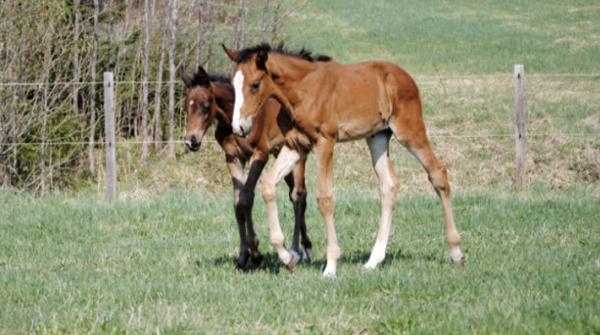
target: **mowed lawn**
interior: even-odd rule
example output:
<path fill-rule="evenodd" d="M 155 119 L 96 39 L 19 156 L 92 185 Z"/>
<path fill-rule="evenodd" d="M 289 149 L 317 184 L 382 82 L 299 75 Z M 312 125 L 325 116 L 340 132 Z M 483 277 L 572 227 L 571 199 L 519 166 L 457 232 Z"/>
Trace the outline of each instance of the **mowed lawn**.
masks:
<path fill-rule="evenodd" d="M 127 199 L 110 206 L 92 195 L 51 195 L 41 199 L 3 191 L 0 195 L 0 333 L 7 333 L 252 333 L 448 333 L 600 333 L 600 227 L 598 220 L 600 201 L 593 197 L 541 197 L 495 196 L 479 194 L 457 196 L 454 201 L 456 218 L 467 257 L 465 266 L 450 265 L 443 236 L 441 207 L 435 197 L 424 195 L 403 196 L 399 198 L 386 260 L 376 271 L 364 271 L 361 266 L 366 261 L 377 230 L 378 202 L 375 198 L 352 192 L 337 194 L 337 230 L 343 253 L 335 280 L 322 278 L 320 272 L 325 260 L 325 236 L 314 198 L 310 199 L 307 219 L 314 246 L 314 264 L 301 264 L 294 274 L 281 267 L 269 246 L 262 201 L 257 201 L 256 224 L 262 251 L 267 254 L 265 267 L 244 272 L 233 271 L 238 239 L 229 197 L 212 196 L 192 191 L 179 191 L 143 199 Z M 289 242 L 292 219 L 283 191 L 279 199 L 283 224 Z"/>

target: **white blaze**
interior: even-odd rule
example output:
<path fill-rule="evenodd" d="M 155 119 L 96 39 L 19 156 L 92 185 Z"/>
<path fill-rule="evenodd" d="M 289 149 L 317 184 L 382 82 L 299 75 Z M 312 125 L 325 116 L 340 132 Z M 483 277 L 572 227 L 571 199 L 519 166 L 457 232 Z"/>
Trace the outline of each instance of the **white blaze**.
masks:
<path fill-rule="evenodd" d="M 241 133 L 240 124 L 240 114 L 241 108 L 244 102 L 244 98 L 242 88 L 243 88 L 244 76 L 242 72 L 238 70 L 233 78 L 233 83 L 235 94 L 235 99 L 233 116 L 232 125 L 234 132 Z"/>

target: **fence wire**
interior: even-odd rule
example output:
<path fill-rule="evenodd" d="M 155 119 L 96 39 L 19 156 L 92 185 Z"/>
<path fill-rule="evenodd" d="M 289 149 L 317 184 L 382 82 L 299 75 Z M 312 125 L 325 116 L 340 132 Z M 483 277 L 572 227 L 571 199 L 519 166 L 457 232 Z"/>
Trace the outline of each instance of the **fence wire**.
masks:
<path fill-rule="evenodd" d="M 506 81 L 508 85 L 512 80 L 512 76 L 504 73 L 500 74 L 468 74 L 446 75 L 418 75 L 413 78 L 420 84 L 429 84 L 455 80 L 499 80 Z M 20 141 L 10 142 L 0 142 L 0 147 L 31 146 L 82 146 L 86 145 L 103 146 L 108 142 L 98 141 L 55 141 L 49 140 L 44 142 L 24 142 Z M 58 81 L 56 82 L 4 82 L 0 83 L 0 88 L 20 87 L 29 86 L 37 86 L 42 87 L 46 85 L 51 86 L 88 86 L 93 85 L 100 86 L 105 83 L 102 81 Z M 487 138 L 513 138 L 517 135 L 513 133 L 491 134 L 483 134 L 479 133 L 469 134 L 428 133 L 429 138 L 449 138 L 464 139 Z M 572 138 L 600 138 L 600 133 L 592 132 L 558 132 L 554 133 L 527 133 L 525 137 L 538 138 L 560 136 Z M 538 78 L 600 78 L 600 73 L 528 73 L 525 77 Z M 116 145 L 145 144 L 184 144 L 182 140 L 167 141 L 122 139 L 117 141 Z M 114 85 L 169 84 L 182 84 L 180 80 L 171 81 L 167 80 L 155 81 L 125 80 L 123 81 L 113 81 Z M 215 139 L 204 139 L 203 142 L 210 143 L 216 143 Z"/>
<path fill-rule="evenodd" d="M 413 78 L 419 82 L 435 82 L 449 80 L 490 80 L 494 79 L 511 80 L 513 76 L 502 73 L 500 74 L 474 74 L 440 75 L 417 75 Z M 80 86 L 103 85 L 104 81 L 80 81 L 76 82 L 72 81 L 59 81 L 55 82 L 4 82 L 0 83 L 0 87 L 38 86 L 57 86 L 61 85 L 68 86 Z M 600 78 L 600 73 L 528 73 L 525 77 L 546 78 Z M 181 80 L 168 81 L 170 80 L 154 81 L 142 81 L 132 80 L 120 81 L 116 80 L 112 82 L 116 85 L 149 84 L 181 84 Z"/>

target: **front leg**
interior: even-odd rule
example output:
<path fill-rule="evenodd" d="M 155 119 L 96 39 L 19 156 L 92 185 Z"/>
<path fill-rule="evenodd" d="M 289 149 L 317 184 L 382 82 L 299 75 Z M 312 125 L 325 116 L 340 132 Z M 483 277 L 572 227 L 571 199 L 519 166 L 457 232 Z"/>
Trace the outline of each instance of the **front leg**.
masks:
<path fill-rule="evenodd" d="M 289 198 L 293 205 L 295 218 L 294 231 L 292 245 L 292 250 L 298 254 L 302 254 L 302 259 L 310 263 L 312 258 L 312 243 L 308 237 L 305 219 L 306 203 L 307 193 L 305 183 L 305 171 L 306 157 L 303 157 L 296 165 L 292 173 L 289 174 L 284 178 L 289 188 Z M 302 253 L 299 247 L 300 241 L 300 237 L 304 249 Z"/>
<path fill-rule="evenodd" d="M 268 160 L 268 153 L 257 149 L 253 154 L 250 160 L 250 169 L 246 181 L 241 190 L 238 203 L 236 205 L 236 216 L 238 211 L 244 219 L 246 225 L 247 241 L 250 248 L 250 256 L 254 265 L 258 266 L 262 263 L 263 257 L 258 250 L 259 241 L 258 240 L 253 225 L 252 212 L 255 190 L 257 182 Z"/>
<path fill-rule="evenodd" d="M 246 178 L 243 173 L 243 165 L 236 156 L 226 155 L 226 160 L 228 169 L 231 176 L 233 186 L 234 198 L 234 206 L 236 219 L 238 226 L 238 231 L 240 239 L 239 251 L 236 263 L 238 269 L 242 269 L 245 267 L 250 256 L 248 239 L 247 237 L 246 222 L 244 214 L 242 211 L 238 211 L 238 205 L 241 191 L 245 183 Z"/>
<path fill-rule="evenodd" d="M 281 261 L 293 272 L 298 259 L 292 255 L 284 248 L 284 236 L 279 221 L 276 200 L 277 185 L 284 177 L 290 173 L 295 165 L 303 156 L 297 151 L 284 146 L 280 152 L 272 169 L 263 177 L 262 190 L 263 197 L 267 211 L 270 233 L 271 243 L 278 254 Z"/>
<path fill-rule="evenodd" d="M 339 259 L 341 252 L 337 242 L 333 216 L 334 210 L 334 202 L 332 182 L 333 158 L 333 148 L 336 141 L 322 137 L 320 137 L 315 146 L 318 174 L 318 181 L 317 200 L 319 209 L 325 222 L 327 238 L 327 263 L 323 273 L 324 277 L 334 277 L 336 274 L 337 260 Z"/>

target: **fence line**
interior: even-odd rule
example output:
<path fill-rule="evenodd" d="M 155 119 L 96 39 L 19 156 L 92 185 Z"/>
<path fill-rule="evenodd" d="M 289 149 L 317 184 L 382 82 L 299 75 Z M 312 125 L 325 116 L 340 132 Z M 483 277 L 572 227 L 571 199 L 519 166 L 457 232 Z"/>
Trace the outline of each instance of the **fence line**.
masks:
<path fill-rule="evenodd" d="M 54 143 L 51 139 L 43 142 L 0 142 L 0 150 L 17 150 L 21 146 L 36 146 L 51 147 L 72 145 L 77 146 L 85 146 L 92 145 L 96 147 L 105 149 L 107 153 L 107 170 L 116 171 L 115 165 L 108 163 L 109 158 L 115 156 L 115 148 L 129 145 L 174 144 L 185 144 L 182 140 L 131 140 L 123 138 L 115 140 L 114 136 L 109 138 L 107 133 L 106 139 L 102 141 L 62 141 L 58 139 Z M 180 80 L 141 81 L 137 80 L 130 80 L 118 81 L 110 80 L 108 87 L 106 81 L 96 81 L 92 82 L 80 81 L 36 82 L 8 82 L 0 83 L 0 88 L 8 87 L 39 86 L 56 86 L 60 85 L 69 86 L 105 85 L 105 115 L 109 115 L 107 109 L 113 109 L 112 102 L 114 98 L 112 91 L 115 85 L 159 84 L 181 84 Z M 453 75 L 424 75 L 415 77 L 417 82 L 426 82 L 427 84 L 452 80 L 501 80 L 511 84 L 511 75 L 507 74 L 475 74 Z M 519 139 L 525 137 L 525 129 L 523 124 L 521 131 L 516 134 L 512 133 L 475 133 L 457 134 L 438 132 L 429 133 L 429 138 L 480 139 L 488 139 L 492 138 L 503 139 L 517 139 L 517 157 L 519 157 Z M 600 139 L 600 132 L 566 132 L 557 132 L 526 134 L 530 138 L 552 137 L 585 138 Z M 526 76 L 537 78 L 600 78 L 600 73 L 533 73 Z M 116 175 L 111 178 L 107 178 L 107 197 L 109 201 L 115 198 L 116 190 Z M 520 185 L 518 176 L 522 174 L 519 163 L 519 158 L 517 158 L 517 185 Z M 105 130 L 114 133 L 115 129 L 114 123 L 109 126 L 107 122 Z M 515 78 L 520 78 L 521 84 L 525 74 L 512 78 L 512 84 L 517 86 Z M 207 138 L 202 141 L 208 143 L 217 143 L 215 139 Z M 524 95 L 522 88 L 516 90 L 515 96 Z M 517 112 L 517 125 L 524 122 L 523 115 L 520 119 Z M 114 180 L 108 184 L 108 179 Z M 115 161 L 115 157 L 109 160 Z M 106 87 L 110 88 L 108 93 Z"/>
<path fill-rule="evenodd" d="M 431 133 L 427 135 L 430 138 L 514 138 L 515 134 L 453 134 Z M 17 146 L 36 146 L 43 145 L 47 146 L 78 145 L 90 145 L 89 141 L 74 142 L 70 141 L 65 141 L 55 142 L 49 141 L 47 142 L 4 142 L 0 143 L 0 147 Z M 600 133 L 545 133 L 529 134 L 526 136 L 535 138 L 546 137 L 553 137 L 562 136 L 572 138 L 600 138 Z M 127 139 L 119 141 L 117 138 L 116 146 L 133 144 L 136 145 L 145 143 L 141 140 L 131 140 Z M 171 142 L 169 140 L 159 141 L 152 140 L 144 142 L 150 144 L 167 144 Z M 201 141 L 204 143 L 217 143 L 216 139 L 206 138 Z M 103 146 L 108 143 L 105 141 L 95 141 L 92 145 L 99 146 Z M 179 144 L 183 144 L 186 142 L 182 140 L 175 140 L 171 143 Z"/>
<path fill-rule="evenodd" d="M 414 78 L 418 81 L 458 80 L 463 79 L 497 79 L 497 78 L 509 80 L 512 77 L 508 74 L 479 74 L 435 75 L 415 75 Z M 88 86 L 91 85 L 103 85 L 102 81 L 89 82 L 83 81 L 74 82 L 72 81 L 61 81 L 57 82 L 6 82 L 0 83 L 0 87 L 38 86 L 49 85 L 49 86 L 68 85 Z M 535 73 L 531 74 L 527 74 L 527 77 L 550 78 L 600 78 L 600 73 Z M 114 81 L 114 85 L 143 84 L 145 83 L 150 84 L 173 84 L 181 83 L 180 80 L 171 81 L 167 80 L 161 81 L 137 81 Z"/>

